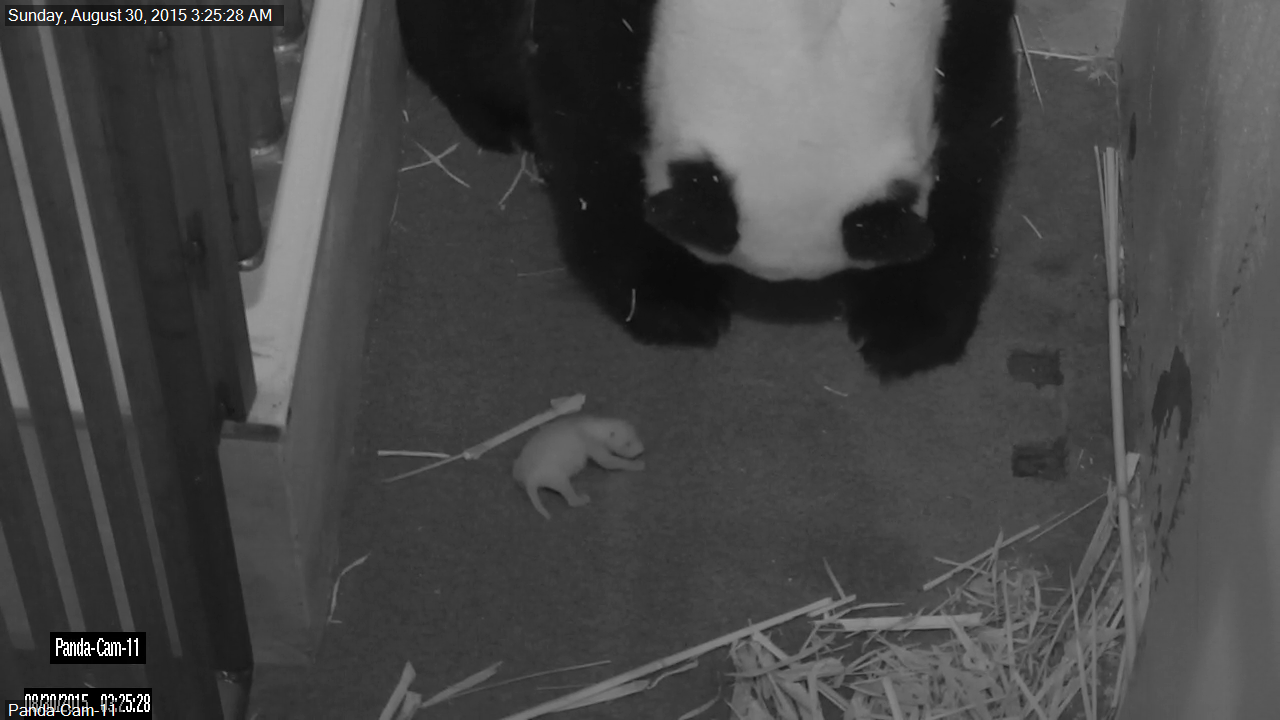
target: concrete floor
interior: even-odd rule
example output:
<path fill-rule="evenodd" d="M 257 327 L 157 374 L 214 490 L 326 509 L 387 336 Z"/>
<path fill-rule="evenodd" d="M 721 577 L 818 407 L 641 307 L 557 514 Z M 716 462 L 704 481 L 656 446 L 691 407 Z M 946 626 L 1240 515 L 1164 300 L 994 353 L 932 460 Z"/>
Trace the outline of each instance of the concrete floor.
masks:
<path fill-rule="evenodd" d="M 1018 15 L 1023 31 L 1023 35 L 1029 49 L 1076 55 L 1112 57 L 1115 50 L 1127 0 L 1018 0 Z"/>
<path fill-rule="evenodd" d="M 918 586 L 946 570 L 933 556 L 962 560 L 988 547 L 1002 528 L 1007 535 L 1080 505 L 1104 490 L 1110 451 L 1104 268 L 1093 146 L 1114 143 L 1115 87 L 1069 61 L 1036 61 L 1044 108 L 1039 108 L 1025 71 L 1020 154 L 998 233 L 1001 268 L 981 325 L 962 364 L 884 388 L 864 372 L 841 324 L 788 327 L 737 320 L 715 352 L 646 348 L 634 344 L 581 297 L 558 266 L 547 204 L 534 185 L 523 179 L 502 210 L 498 203 L 517 172 L 518 159 L 476 152 L 422 85 L 411 80 L 403 166 L 425 160 L 413 139 L 436 154 L 459 142 L 443 162 L 468 188 L 432 165 L 403 173 L 368 349 L 355 474 L 341 528 L 341 565 L 369 554 L 342 582 L 335 619 L 313 668 L 259 668 L 252 711 L 259 719 L 375 717 L 409 660 L 417 670 L 416 690 L 427 696 L 501 659 L 502 678 L 606 659 L 609 665 L 476 693 L 421 714 L 439 720 L 500 717 L 564 693 L 539 687 L 594 682 L 832 593 L 824 558 L 847 590 L 867 601 L 927 602 Z M 648 447 L 643 474 L 586 471 L 576 482 L 593 503 L 576 511 L 547 495 L 553 522 L 543 520 L 508 476 L 520 441 L 392 486 L 374 483 L 415 462 L 374 456 L 377 449 L 461 450 L 542 411 L 550 398 L 585 392 L 589 409 L 635 421 Z M 704 702 L 722 688 L 723 651 L 646 693 L 576 714 L 593 718 L 674 718 Z M 1101 503 L 1023 551 L 1063 583 L 1097 522 Z M 1015 446 L 1066 438 L 1066 475 L 1018 478 L 1011 468 Z M 1009 354 L 1019 350 L 1059 352 L 1063 383 L 1040 388 L 1011 376 Z M 725 718 L 724 706 L 704 717 Z"/>

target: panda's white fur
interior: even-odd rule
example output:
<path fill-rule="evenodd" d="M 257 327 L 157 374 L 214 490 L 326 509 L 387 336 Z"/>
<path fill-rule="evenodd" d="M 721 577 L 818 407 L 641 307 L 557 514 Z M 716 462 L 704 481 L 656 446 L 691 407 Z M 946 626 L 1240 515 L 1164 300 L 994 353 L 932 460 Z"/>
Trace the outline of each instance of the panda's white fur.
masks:
<path fill-rule="evenodd" d="M 717 343 L 737 310 L 780 308 L 793 289 L 833 297 L 869 367 L 883 379 L 901 377 L 960 359 L 975 328 L 992 279 L 993 231 L 1018 123 L 1016 62 L 1011 35 L 1013 0 L 395 0 L 407 58 L 468 137 L 486 150 L 534 152 L 552 209 L 565 267 L 601 310 L 640 343 L 711 347 Z"/>
<path fill-rule="evenodd" d="M 814 279 L 856 266 L 842 245 L 841 219 L 858 205 L 885 198 L 891 180 L 910 180 L 922 189 L 914 209 L 924 217 L 933 177 L 932 158 L 937 135 L 934 125 L 937 47 L 947 18 L 944 0 L 665 0 L 657 5 L 648 60 L 645 100 L 651 125 L 649 143 L 644 156 L 646 188 L 651 195 L 669 187 L 668 162 L 707 155 L 730 177 L 739 216 L 739 240 L 731 254 L 721 255 L 693 247 L 687 248 L 706 262 L 732 264 L 767 280 Z"/>

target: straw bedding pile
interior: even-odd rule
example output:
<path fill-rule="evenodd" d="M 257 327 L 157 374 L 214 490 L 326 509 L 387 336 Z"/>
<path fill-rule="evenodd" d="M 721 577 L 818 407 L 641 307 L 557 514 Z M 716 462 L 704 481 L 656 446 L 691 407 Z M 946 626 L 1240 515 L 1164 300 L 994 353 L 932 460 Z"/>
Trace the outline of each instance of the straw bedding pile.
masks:
<path fill-rule="evenodd" d="M 1092 543 L 1066 587 L 1049 587 L 1047 575 L 1013 558 L 1000 558 L 1001 541 L 978 562 L 964 565 L 948 599 L 932 613 L 906 619 L 897 628 L 881 629 L 878 623 L 843 617 L 859 607 L 822 613 L 801 650 L 788 655 L 759 632 L 734 644 L 729 652 L 736 669 L 730 703 L 734 716 L 743 720 L 810 720 L 835 717 L 845 720 L 999 720 L 1005 718 L 1107 718 L 1119 705 L 1124 672 L 1124 587 L 1118 567 L 1122 548 L 1116 534 L 1116 499 L 1113 491 Z M 1148 574 L 1146 562 L 1139 562 L 1137 598 L 1139 628 L 1145 607 Z"/>

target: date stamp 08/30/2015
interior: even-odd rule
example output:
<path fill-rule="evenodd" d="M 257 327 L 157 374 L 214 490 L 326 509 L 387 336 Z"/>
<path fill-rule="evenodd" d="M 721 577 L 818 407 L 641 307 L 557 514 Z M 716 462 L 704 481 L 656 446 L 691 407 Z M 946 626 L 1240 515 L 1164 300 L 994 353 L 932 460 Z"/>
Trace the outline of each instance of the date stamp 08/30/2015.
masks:
<path fill-rule="evenodd" d="M 60 688 L 25 688 L 21 698 L 0 698 L 0 718 L 57 718 L 64 717 L 115 718 L 151 718 L 152 691 L 148 688 L 98 688 L 88 686 Z M 49 665 L 146 665 L 146 632 L 50 632 L 49 637 Z"/>

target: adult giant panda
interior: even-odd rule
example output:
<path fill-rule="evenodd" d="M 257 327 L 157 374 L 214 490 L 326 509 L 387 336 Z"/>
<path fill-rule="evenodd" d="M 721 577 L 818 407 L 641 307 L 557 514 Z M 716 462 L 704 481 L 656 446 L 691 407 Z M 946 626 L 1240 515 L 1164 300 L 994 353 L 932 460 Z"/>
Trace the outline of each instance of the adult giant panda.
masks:
<path fill-rule="evenodd" d="M 957 361 L 963 354 L 989 288 L 993 264 L 991 234 L 1017 123 L 1015 60 L 1010 31 L 1014 0 L 397 0 L 398 15 L 409 65 L 432 89 L 467 136 L 486 150 L 534 152 L 551 198 L 567 267 L 604 310 L 643 343 L 712 346 L 729 326 L 728 282 L 735 272 L 774 284 L 825 284 L 839 292 L 850 332 L 867 364 L 884 380 Z"/>

